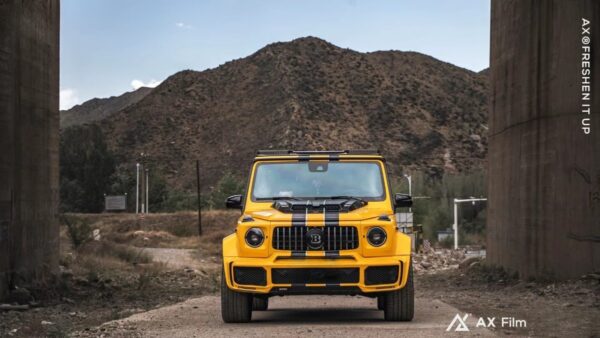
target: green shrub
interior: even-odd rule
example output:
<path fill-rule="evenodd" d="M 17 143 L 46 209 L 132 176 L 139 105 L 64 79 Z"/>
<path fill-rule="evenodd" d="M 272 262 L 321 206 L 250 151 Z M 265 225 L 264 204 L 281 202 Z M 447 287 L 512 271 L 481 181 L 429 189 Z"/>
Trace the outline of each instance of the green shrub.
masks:
<path fill-rule="evenodd" d="M 412 193 L 415 198 L 412 210 L 414 214 L 414 223 L 423 225 L 424 237 L 432 241 L 437 241 L 437 231 L 451 227 L 453 223 L 453 198 L 481 197 L 486 195 L 485 176 L 483 172 L 477 171 L 472 173 L 450 174 L 445 174 L 440 177 L 428 175 L 418 172 L 412 174 Z M 486 214 L 485 209 L 488 205 L 484 202 L 479 202 L 474 205 L 467 203 L 460 204 L 458 217 L 460 233 L 480 235 L 485 233 Z M 394 192 L 408 192 L 408 184 L 406 178 L 396 177 L 392 179 Z M 465 236 L 458 237 L 466 240 Z M 462 239 L 460 244 L 464 244 Z"/>
<path fill-rule="evenodd" d="M 244 193 L 245 187 L 245 183 L 241 180 L 230 173 L 225 173 L 222 177 L 217 184 L 216 188 L 211 192 L 209 199 L 209 207 L 212 209 L 221 209 L 225 208 L 225 202 L 226 198 L 232 195 Z"/>
<path fill-rule="evenodd" d="M 104 207 L 104 195 L 110 188 L 112 175 L 115 171 L 116 163 L 114 156 L 109 150 L 102 131 L 96 124 L 69 127 L 60 133 L 60 193 L 62 210 L 72 212 L 101 212 Z"/>
<path fill-rule="evenodd" d="M 60 217 L 62 222 L 66 225 L 69 238 L 74 249 L 76 249 L 91 239 L 92 235 L 92 229 L 87 221 L 79 218 L 72 217 L 68 217 L 64 215 Z"/>

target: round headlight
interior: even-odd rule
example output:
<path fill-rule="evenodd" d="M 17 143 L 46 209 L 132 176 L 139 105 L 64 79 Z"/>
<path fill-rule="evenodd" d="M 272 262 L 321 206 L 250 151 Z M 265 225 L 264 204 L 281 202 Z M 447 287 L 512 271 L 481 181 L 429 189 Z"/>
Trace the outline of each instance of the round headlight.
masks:
<path fill-rule="evenodd" d="M 255 248 L 261 246 L 264 240 L 264 235 L 262 230 L 258 228 L 251 228 L 246 232 L 245 239 L 246 243 L 250 246 Z"/>
<path fill-rule="evenodd" d="M 385 230 L 380 227 L 373 227 L 368 231 L 367 236 L 368 242 L 372 245 L 377 247 L 382 245 L 386 242 L 387 236 Z"/>

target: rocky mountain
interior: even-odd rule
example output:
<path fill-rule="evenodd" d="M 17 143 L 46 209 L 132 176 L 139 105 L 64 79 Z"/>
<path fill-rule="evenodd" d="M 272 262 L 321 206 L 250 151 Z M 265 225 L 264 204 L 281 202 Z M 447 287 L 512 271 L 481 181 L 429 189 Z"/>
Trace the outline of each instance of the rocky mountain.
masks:
<path fill-rule="evenodd" d="M 121 162 L 131 164 L 141 152 L 148 153 L 153 165 L 165 174 L 170 184 L 181 189 L 193 189 L 195 180 L 195 160 L 200 158 L 203 184 L 207 187 L 215 183 L 225 171 L 244 176 L 257 149 L 324 149 L 377 148 L 388 158 L 392 172 L 397 175 L 403 170 L 424 170 L 433 174 L 477 169 L 483 166 L 487 149 L 487 75 L 473 72 L 416 52 L 386 51 L 363 53 L 337 47 L 319 38 L 307 37 L 287 42 L 270 44 L 247 57 L 228 62 L 216 68 L 199 72 L 188 70 L 174 74 L 138 101 L 125 107 L 99 122 L 112 147 L 119 155 Z"/>
<path fill-rule="evenodd" d="M 136 103 L 146 96 L 153 88 L 143 87 L 138 89 L 118 96 L 106 98 L 95 98 L 75 106 L 68 110 L 64 110 L 60 112 L 60 125 L 63 129 L 71 126 L 89 123 L 101 120 L 111 116 L 111 115 L 124 109 Z"/>

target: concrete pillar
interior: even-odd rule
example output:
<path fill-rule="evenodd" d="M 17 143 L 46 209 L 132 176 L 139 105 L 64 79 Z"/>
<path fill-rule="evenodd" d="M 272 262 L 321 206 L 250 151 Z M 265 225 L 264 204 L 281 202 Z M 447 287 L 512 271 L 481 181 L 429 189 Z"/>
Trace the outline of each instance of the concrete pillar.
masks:
<path fill-rule="evenodd" d="M 0 4 L 0 224 L 0 298 L 5 294 L 9 285 L 41 282 L 48 278 L 58 265 L 58 252 L 59 248 L 57 215 L 58 199 L 58 153 L 59 131 L 58 97 L 59 89 L 59 0 L 28 1 L 24 0 L 2 0 Z"/>
<path fill-rule="evenodd" d="M 487 260 L 491 263 L 519 273 L 520 277 L 563 279 L 577 277 L 587 272 L 600 271 L 600 1 L 592 0 L 563 1 L 529 0 L 492 0 L 491 27 L 491 94 L 489 123 Z M 592 68 L 591 115 L 582 114 L 582 17 L 591 21 Z M 583 117 L 591 117 L 591 133 L 586 135 L 582 129 Z"/>

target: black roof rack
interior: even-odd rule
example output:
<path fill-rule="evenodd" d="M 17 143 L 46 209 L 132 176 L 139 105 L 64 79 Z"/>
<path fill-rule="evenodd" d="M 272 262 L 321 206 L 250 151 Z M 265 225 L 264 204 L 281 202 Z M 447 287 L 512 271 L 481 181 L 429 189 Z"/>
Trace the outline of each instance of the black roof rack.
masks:
<path fill-rule="evenodd" d="M 293 150 L 257 150 L 257 156 L 270 156 L 303 155 L 380 155 L 379 150 L 375 149 L 356 149 L 352 150 Z"/>

